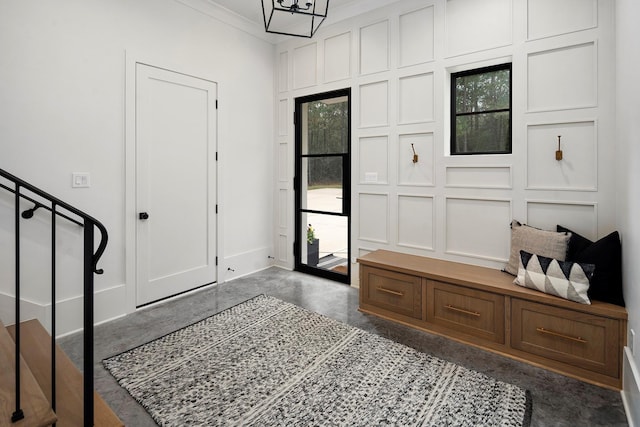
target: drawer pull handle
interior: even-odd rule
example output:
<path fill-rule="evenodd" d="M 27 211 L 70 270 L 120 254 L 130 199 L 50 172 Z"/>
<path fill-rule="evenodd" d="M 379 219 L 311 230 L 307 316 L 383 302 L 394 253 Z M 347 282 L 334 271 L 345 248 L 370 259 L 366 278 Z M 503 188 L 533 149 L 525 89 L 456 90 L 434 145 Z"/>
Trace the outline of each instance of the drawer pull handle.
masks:
<path fill-rule="evenodd" d="M 384 288 L 379 286 L 377 289 L 378 291 L 390 294 L 397 296 L 404 296 L 404 293 L 402 292 L 392 290 Z"/>
<path fill-rule="evenodd" d="M 445 308 L 449 310 L 454 311 L 473 316 L 478 317 L 482 316 L 481 315 L 480 313 L 466 310 L 464 309 L 458 308 L 451 305 L 446 305 Z"/>
<path fill-rule="evenodd" d="M 577 342 L 585 344 L 588 342 L 586 340 L 580 337 L 574 337 L 566 335 L 540 327 L 536 328 L 536 330 L 541 333 L 559 337 L 562 338 L 576 342 Z"/>

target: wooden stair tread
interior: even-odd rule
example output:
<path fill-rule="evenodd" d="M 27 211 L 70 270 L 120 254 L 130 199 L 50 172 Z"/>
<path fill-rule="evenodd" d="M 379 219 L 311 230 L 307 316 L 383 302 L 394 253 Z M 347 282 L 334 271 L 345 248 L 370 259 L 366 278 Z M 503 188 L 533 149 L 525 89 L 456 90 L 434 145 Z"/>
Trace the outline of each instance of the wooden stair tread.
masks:
<path fill-rule="evenodd" d="M 83 424 L 83 377 L 81 373 L 60 347 L 56 344 L 56 378 L 57 390 L 56 413 L 58 418 L 57 427 L 78 426 Z M 22 354 L 47 398 L 51 399 L 51 337 L 38 320 L 34 319 L 21 323 L 21 334 Z M 124 426 L 117 416 L 98 394 L 94 391 L 94 426 L 101 427 Z M 15 336 L 15 326 L 9 326 L 8 330 L 11 335 Z"/>
<path fill-rule="evenodd" d="M 0 425 L 9 425 L 18 427 L 35 426 L 49 426 L 56 422 L 56 414 L 51 410 L 51 406 L 23 357 L 20 358 L 21 389 L 21 406 L 26 418 L 11 424 L 11 417 L 15 409 L 15 343 L 2 323 L 0 323 Z"/>

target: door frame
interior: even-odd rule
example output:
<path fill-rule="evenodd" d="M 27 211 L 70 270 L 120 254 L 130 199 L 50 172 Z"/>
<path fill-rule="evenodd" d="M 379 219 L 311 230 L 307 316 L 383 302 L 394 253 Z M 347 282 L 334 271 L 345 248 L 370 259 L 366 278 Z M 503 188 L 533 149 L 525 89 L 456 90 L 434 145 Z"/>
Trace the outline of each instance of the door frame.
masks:
<path fill-rule="evenodd" d="M 125 282 L 122 286 L 119 302 L 125 300 L 125 313 L 131 313 L 137 311 L 137 244 L 136 239 L 137 221 L 136 166 L 137 162 L 136 153 L 136 69 L 137 63 L 200 79 L 209 81 L 217 85 L 217 96 L 219 100 L 220 86 L 219 80 L 210 75 L 210 70 L 204 69 L 185 69 L 183 62 L 173 60 L 163 55 L 155 55 L 129 50 L 125 50 L 125 135 L 124 151 L 125 155 L 125 175 L 124 184 L 125 200 L 124 223 Z M 223 248 L 223 216 L 220 208 L 214 218 L 217 231 L 215 244 L 218 260 L 224 259 Z M 222 198 L 222 188 L 219 177 L 221 176 L 221 162 L 216 162 L 216 206 Z M 218 124 L 215 135 L 215 151 L 219 154 L 221 149 Z M 160 301 L 162 301 L 200 290 L 206 287 L 215 285 L 215 283 L 197 288 Z M 218 284 L 220 281 L 221 263 L 218 261 L 216 275 Z M 218 111 L 216 108 L 216 121 L 219 125 Z M 141 308 L 152 306 L 156 303 L 150 303 Z"/>
<path fill-rule="evenodd" d="M 352 272 L 351 265 L 351 211 L 351 174 L 351 160 L 352 146 L 351 142 L 352 128 L 351 87 L 294 98 L 294 218 L 294 270 L 344 283 L 350 284 Z M 343 165 L 348 167 L 347 173 L 343 173 L 343 196 L 345 201 L 343 205 L 344 215 L 347 219 L 347 275 L 315 267 L 311 267 L 301 262 L 302 252 L 302 223 L 300 219 L 301 201 L 301 192 L 300 194 L 302 167 L 301 160 L 302 134 L 302 112 L 300 106 L 305 103 L 314 101 L 345 96 L 348 102 L 347 151 Z"/>

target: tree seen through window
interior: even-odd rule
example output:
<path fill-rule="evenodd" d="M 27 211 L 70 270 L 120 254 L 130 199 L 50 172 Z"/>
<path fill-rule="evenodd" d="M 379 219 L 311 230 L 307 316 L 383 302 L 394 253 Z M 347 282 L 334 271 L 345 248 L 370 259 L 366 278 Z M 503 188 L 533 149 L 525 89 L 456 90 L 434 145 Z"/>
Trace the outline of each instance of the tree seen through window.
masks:
<path fill-rule="evenodd" d="M 472 154 L 511 153 L 511 63 L 451 74 L 452 90 L 451 154 Z"/>

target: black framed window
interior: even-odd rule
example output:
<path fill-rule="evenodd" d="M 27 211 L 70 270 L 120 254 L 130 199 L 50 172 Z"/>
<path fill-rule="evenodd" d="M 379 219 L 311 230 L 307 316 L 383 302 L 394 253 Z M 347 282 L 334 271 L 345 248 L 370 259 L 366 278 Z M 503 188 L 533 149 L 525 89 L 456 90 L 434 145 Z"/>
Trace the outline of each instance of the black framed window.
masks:
<path fill-rule="evenodd" d="M 455 155 L 480 154 L 510 154 L 512 150 L 512 117 L 511 74 L 512 68 L 511 63 L 497 65 L 459 72 L 451 74 L 451 141 L 450 154 Z"/>

